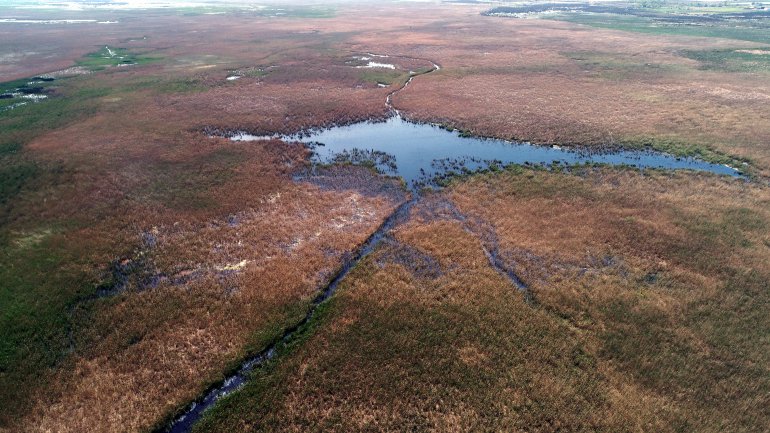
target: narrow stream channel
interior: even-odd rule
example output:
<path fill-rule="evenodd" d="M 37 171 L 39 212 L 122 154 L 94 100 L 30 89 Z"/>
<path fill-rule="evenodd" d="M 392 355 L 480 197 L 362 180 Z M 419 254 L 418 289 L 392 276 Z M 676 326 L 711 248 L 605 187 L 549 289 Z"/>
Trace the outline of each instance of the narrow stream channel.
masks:
<path fill-rule="evenodd" d="M 359 262 L 373 251 L 389 232 L 394 227 L 407 217 L 410 209 L 417 199 L 413 197 L 398 206 L 394 212 L 390 214 L 380 226 L 355 252 L 352 257 L 344 262 L 339 270 L 313 300 L 310 309 L 303 319 L 291 327 L 285 330 L 281 337 L 257 354 L 246 359 L 235 373 L 227 377 L 224 381 L 208 391 L 204 397 L 190 404 L 183 414 L 177 418 L 168 426 L 158 432 L 177 433 L 186 433 L 191 431 L 194 425 L 203 415 L 205 411 L 213 406 L 217 401 L 243 386 L 250 372 L 275 356 L 279 345 L 291 339 L 297 331 L 310 321 L 319 305 L 334 294 L 340 283 L 355 266 Z"/>
<path fill-rule="evenodd" d="M 411 122 L 403 118 L 393 104 L 394 96 L 408 87 L 416 77 L 429 74 L 441 69 L 438 64 L 425 60 L 433 66 L 424 73 L 412 73 L 403 85 L 387 94 L 385 103 L 393 115 L 383 122 L 361 122 L 349 125 L 309 131 L 287 136 L 258 136 L 245 133 L 233 133 L 228 136 L 233 141 L 256 141 L 279 137 L 285 141 L 302 142 L 314 149 L 314 162 L 327 163 L 344 160 L 348 157 L 363 159 L 369 158 L 382 172 L 402 177 L 415 192 L 423 186 L 429 186 L 438 178 L 472 172 L 495 166 L 500 167 L 511 164 L 552 165 L 600 164 L 674 170 L 685 169 L 710 172 L 723 175 L 742 176 L 738 169 L 725 165 L 711 163 L 688 157 L 679 157 L 650 150 L 627 150 L 597 151 L 586 149 L 567 149 L 556 146 L 544 146 L 523 142 L 463 136 L 460 132 L 445 129 L 437 125 Z"/>
<path fill-rule="evenodd" d="M 411 123 L 405 120 L 393 105 L 393 97 L 408 87 L 416 77 L 440 70 L 439 64 L 431 62 L 432 68 L 424 73 L 413 73 L 401 87 L 387 94 L 385 103 L 394 115 L 383 122 L 364 122 L 280 138 L 289 141 L 299 141 L 313 147 L 315 162 L 325 163 L 334 162 L 341 154 L 388 155 L 374 160 L 380 170 L 402 177 L 412 189 L 413 195 L 410 200 L 401 204 L 359 248 L 315 298 L 308 313 L 301 321 L 285 331 L 279 339 L 256 355 L 245 360 L 237 371 L 206 393 L 204 397 L 190 404 L 183 414 L 158 432 L 177 433 L 189 432 L 206 411 L 222 398 L 243 386 L 250 372 L 275 356 L 277 347 L 292 338 L 296 332 L 312 318 L 318 305 L 332 296 L 345 276 L 385 238 L 391 229 L 408 216 L 409 210 L 419 198 L 419 188 L 432 183 L 438 177 L 479 170 L 495 165 L 518 164 L 577 164 L 598 163 L 617 166 L 626 165 L 641 168 L 688 169 L 740 177 L 740 172 L 734 168 L 690 158 L 681 158 L 653 151 L 623 151 L 600 153 L 541 146 L 525 143 L 461 136 L 459 132 L 447 130 L 435 125 Z M 507 276 L 519 290 L 526 291 L 526 286 L 511 269 L 505 267 L 496 250 L 484 249 L 491 266 Z M 256 141 L 274 137 L 256 136 L 243 133 L 236 133 L 229 136 L 233 141 Z"/>

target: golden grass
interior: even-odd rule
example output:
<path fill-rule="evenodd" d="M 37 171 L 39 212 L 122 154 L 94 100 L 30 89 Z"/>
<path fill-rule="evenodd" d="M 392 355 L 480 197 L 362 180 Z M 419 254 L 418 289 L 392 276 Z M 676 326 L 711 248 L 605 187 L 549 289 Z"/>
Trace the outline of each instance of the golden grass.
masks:
<path fill-rule="evenodd" d="M 195 277 L 181 286 L 162 281 L 159 287 L 96 302 L 85 310 L 79 320 L 85 328 L 74 337 L 78 344 L 76 353 L 68 363 L 71 367 L 60 370 L 53 385 L 42 394 L 32 416 L 19 425 L 24 431 L 131 431 L 146 430 L 172 410 L 192 400 L 229 365 L 244 355 L 244 348 L 263 344 L 277 326 L 286 326 L 302 314 L 305 304 L 326 281 L 340 262 L 341 253 L 352 249 L 374 230 L 393 208 L 394 203 L 353 193 L 322 192 L 309 186 L 289 186 L 265 198 L 265 207 L 237 215 L 237 225 L 232 227 L 223 221 L 213 221 L 197 227 L 175 225 L 157 228 L 158 246 L 151 254 L 160 272 L 172 276 L 190 270 Z M 259 335 L 267 328 L 268 335 Z"/>
<path fill-rule="evenodd" d="M 197 120 L 191 126 L 241 127 L 272 132 L 354 121 L 386 114 L 381 100 L 386 92 L 360 77 L 361 70 L 345 67 L 343 59 L 353 53 L 377 52 L 427 58 L 444 66 L 441 72 L 416 80 L 410 91 L 398 93 L 394 103 L 415 120 L 443 122 L 474 133 L 539 142 L 596 146 L 646 141 L 678 144 L 679 148 L 704 147 L 754 161 L 762 174 L 770 161 L 764 145 L 770 138 L 765 120 L 770 93 L 765 74 L 704 70 L 700 63 L 683 55 L 683 50 L 756 49 L 758 44 L 728 39 L 651 35 L 591 28 L 563 22 L 480 17 L 481 7 L 446 7 L 431 5 L 346 6 L 333 19 L 279 20 L 241 16 L 208 16 L 183 19 L 167 15 L 142 17 L 148 39 L 137 39 L 131 25 L 95 30 L 102 43 L 124 46 L 165 59 L 152 65 L 109 72 L 117 81 L 129 76 L 192 78 L 207 89 L 203 93 L 159 99 L 161 119 Z M 33 36 L 37 44 L 61 44 L 59 53 L 47 60 L 34 56 L 19 59 L 10 77 L 27 76 L 61 67 L 62 57 L 74 60 L 85 53 L 79 39 L 62 37 L 68 30 L 44 29 Z M 225 82 L 229 70 L 275 67 L 266 75 Z M 169 27 L 194 30 L 206 44 L 189 44 Z M 29 35 L 8 35 L 20 47 Z M 229 32 L 219 31 L 224 22 Z"/>
<path fill-rule="evenodd" d="M 110 70 L 61 82 L 57 97 L 93 95 L 85 114 L 24 144 L 23 156 L 52 171 L 16 196 L 7 226 L 13 255 L 40 245 L 66 252 L 62 266 L 45 268 L 35 277 L 68 276 L 61 291 L 74 299 L 102 275 L 109 261 L 131 257 L 139 233 L 156 230 L 160 245 L 149 253 L 152 266 L 170 279 L 191 280 L 178 286 L 164 279 L 157 288 L 79 305 L 74 316 L 75 351 L 29 375 L 11 397 L 23 406 L 0 414 L 15 430 L 128 431 L 147 428 L 195 396 L 230 364 L 301 313 L 309 296 L 340 261 L 340 255 L 361 241 L 395 205 L 388 199 L 294 184 L 289 177 L 306 163 L 306 150 L 279 142 L 235 143 L 202 135 L 204 126 L 276 133 L 384 116 L 386 92 L 343 63 L 351 53 L 372 51 L 425 58 L 442 64 L 442 71 L 421 77 L 394 101 L 414 119 L 440 121 L 482 134 L 550 142 L 597 145 L 637 138 L 680 140 L 752 159 L 762 175 L 768 166 L 768 85 L 762 75 L 697 70 L 698 63 L 677 54 L 681 49 L 757 48 L 744 42 L 630 34 L 551 22 L 480 17 L 478 7 L 380 5 L 347 9 L 331 20 L 280 20 L 225 17 L 141 16 L 142 25 L 103 26 L 86 35 L 73 26 L 2 33 L 9 46 L 52 48 L 2 67 L 3 80 L 65 68 L 96 45 L 119 45 L 162 58 L 154 64 Z M 757 306 L 762 299 L 761 281 L 767 280 L 767 190 L 701 175 L 640 176 L 627 172 L 602 171 L 582 178 L 538 172 L 475 178 L 446 192 L 462 211 L 494 226 L 507 259 L 534 291 L 540 309 L 529 312 L 510 284 L 489 268 L 478 241 L 453 221 L 413 223 L 397 232 L 399 240 L 439 260 L 446 274 L 428 282 L 397 264 L 356 274 L 339 308 L 355 312 L 331 321 L 330 329 L 356 333 L 369 317 L 379 317 L 390 342 L 422 341 L 385 372 L 400 380 L 396 393 L 377 400 L 354 388 L 383 360 L 351 366 L 351 412 L 340 406 L 324 410 L 329 395 L 307 397 L 305 388 L 293 388 L 292 416 L 276 424 L 299 429 L 296 419 L 334 422 L 336 413 L 351 417 L 337 428 L 413 428 L 458 429 L 569 425 L 667 429 L 673 425 L 751 430 L 751 415 L 761 421 L 763 377 L 751 382 L 743 372 L 768 365 L 758 333 L 765 328 Z M 436 391 L 427 387 L 408 399 L 411 356 L 434 342 L 420 340 L 431 326 L 449 343 L 464 326 L 501 333 L 482 345 L 477 334 L 444 351 L 422 353 L 424 365 L 446 356 L 458 376 L 492 365 L 484 381 L 494 381 L 501 365 L 513 372 L 494 389 L 506 405 L 470 389 L 455 394 L 450 407 L 418 397 Z M 596 366 L 567 375 L 571 361 L 559 351 L 576 348 L 599 360 Z M 501 359 L 528 350 L 518 361 L 549 365 L 552 370 L 532 376 Z M 397 333 L 404 323 L 378 316 L 380 308 L 409 309 L 407 336 Z M 468 308 L 469 314 L 450 313 L 446 323 L 420 321 L 432 308 Z M 228 71 L 275 65 L 268 74 L 227 82 Z M 535 342 L 506 315 L 512 311 L 543 334 Z M 660 342 L 675 342 L 687 369 L 673 367 L 676 354 Z M 753 330 L 734 311 L 746 313 L 760 325 Z M 625 341 L 654 350 L 644 357 Z M 723 372 L 728 379 L 713 382 L 712 372 Z M 554 421 L 543 418 L 548 411 L 564 415 Z M 474 321 L 496 307 L 488 322 Z M 307 371 L 320 359 L 308 354 Z M 404 70 L 421 65 L 401 59 Z M 534 343 L 552 339 L 554 345 L 543 348 Z M 655 330 L 647 341 L 638 329 Z M 554 392 L 577 401 L 554 400 Z M 496 415 L 503 425 L 485 424 Z"/>
<path fill-rule="evenodd" d="M 770 241 L 764 228 L 770 221 L 770 191 L 765 187 L 703 175 L 648 173 L 604 169 L 583 171 L 580 175 L 524 170 L 474 177 L 418 201 L 409 221 L 395 230 L 394 237 L 354 270 L 314 326 L 274 363 L 258 373 L 243 391 L 230 398 L 201 425 L 199 431 L 405 431 L 645 431 L 761 431 L 766 424 L 767 354 L 765 334 L 770 325 L 764 315 Z M 489 249 L 490 237 L 477 230 L 489 226 L 497 234 L 500 257 L 526 281 L 537 302 L 529 306 L 508 278 L 490 266 L 482 247 Z M 428 256 L 437 262 L 441 271 L 428 276 L 419 269 Z M 467 218 L 463 221 L 446 212 L 449 198 Z"/>
<path fill-rule="evenodd" d="M 768 294 L 762 289 L 769 273 L 767 225 L 770 220 L 768 188 L 703 175 L 669 174 L 640 175 L 630 172 L 605 170 L 582 177 L 527 172 L 495 178 L 479 177 L 454 187 L 452 197 L 464 212 L 492 223 L 500 239 L 501 249 L 511 251 L 511 259 L 543 308 L 563 318 L 595 344 L 597 355 L 605 359 L 602 368 L 618 390 L 613 395 L 631 411 L 641 410 L 628 393 L 650 401 L 646 413 L 672 409 L 683 424 L 700 431 L 715 431 L 726 426 L 736 430 L 757 431 L 766 415 L 761 409 L 768 384 L 755 378 L 768 367 L 763 333 L 769 324 L 756 318 Z"/>

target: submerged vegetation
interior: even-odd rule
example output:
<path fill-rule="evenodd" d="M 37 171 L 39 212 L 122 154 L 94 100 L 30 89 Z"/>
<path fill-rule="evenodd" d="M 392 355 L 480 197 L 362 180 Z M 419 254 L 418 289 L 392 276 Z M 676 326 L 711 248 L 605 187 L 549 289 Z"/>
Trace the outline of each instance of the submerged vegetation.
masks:
<path fill-rule="evenodd" d="M 620 147 L 627 148 L 650 149 L 679 157 L 698 158 L 713 163 L 733 167 L 746 174 L 752 174 L 753 171 L 750 158 L 738 158 L 699 145 L 683 142 L 675 139 L 653 138 L 648 137 L 625 140 L 619 143 Z"/>
<path fill-rule="evenodd" d="M 336 154 L 330 159 L 329 163 L 334 164 L 346 164 L 359 165 L 374 169 L 382 173 L 386 173 L 395 174 L 397 168 L 396 161 L 393 155 L 388 154 L 382 151 L 372 150 L 363 150 L 355 148 L 353 149 L 344 151 Z"/>

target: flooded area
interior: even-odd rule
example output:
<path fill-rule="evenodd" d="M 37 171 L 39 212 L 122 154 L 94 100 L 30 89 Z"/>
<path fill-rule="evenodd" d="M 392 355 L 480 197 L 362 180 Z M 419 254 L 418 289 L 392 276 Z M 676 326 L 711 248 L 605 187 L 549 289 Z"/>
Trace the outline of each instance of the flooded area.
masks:
<path fill-rule="evenodd" d="M 724 175 L 737 176 L 741 173 L 734 168 L 690 158 L 681 158 L 662 153 L 650 151 L 623 150 L 612 152 L 599 152 L 543 146 L 527 143 L 462 136 L 458 131 L 451 131 L 432 124 L 419 124 L 410 122 L 397 115 L 382 122 L 364 122 L 280 138 L 289 141 L 300 141 L 314 149 L 314 162 L 321 163 L 344 162 L 346 158 L 353 162 L 368 162 L 384 173 L 400 176 L 413 188 L 431 184 L 443 177 L 512 164 L 561 164 L 568 165 L 597 163 L 618 166 L 623 165 L 641 168 L 684 169 L 703 171 Z M 230 137 L 235 141 L 263 140 L 271 137 L 236 134 Z"/>
<path fill-rule="evenodd" d="M 0 113 L 24 106 L 30 103 L 36 103 L 48 98 L 46 85 L 55 79 L 45 76 L 39 76 L 31 79 L 25 83 L 21 83 L 18 87 L 14 87 L 0 88 Z"/>

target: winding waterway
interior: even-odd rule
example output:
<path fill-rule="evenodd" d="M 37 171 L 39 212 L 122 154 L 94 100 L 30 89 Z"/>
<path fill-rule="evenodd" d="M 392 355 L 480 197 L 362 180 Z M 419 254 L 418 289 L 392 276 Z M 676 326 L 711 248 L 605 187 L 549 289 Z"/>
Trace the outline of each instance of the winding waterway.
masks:
<path fill-rule="evenodd" d="M 465 136 L 457 131 L 449 130 L 433 124 L 408 122 L 393 104 L 394 96 L 408 88 L 415 78 L 432 73 L 441 69 L 440 65 L 432 61 L 403 56 L 398 57 L 414 60 L 423 60 L 431 65 L 430 69 L 420 73 L 411 73 L 405 83 L 387 94 L 385 104 L 393 115 L 383 122 L 361 122 L 350 125 L 310 131 L 290 136 L 258 136 L 245 133 L 234 133 L 229 136 L 233 141 L 255 141 L 273 138 L 302 142 L 313 147 L 315 162 L 324 163 L 339 161 L 339 156 L 357 154 L 365 157 L 367 152 L 374 156 L 371 160 L 381 171 L 402 177 L 413 189 L 430 183 L 438 177 L 488 168 L 492 165 L 527 164 L 552 165 L 599 164 L 675 170 L 684 169 L 710 172 L 723 175 L 740 176 L 739 170 L 728 166 L 687 157 L 683 158 L 664 153 L 647 150 L 616 150 L 603 152 L 536 145 L 530 143 Z M 367 53 L 367 55 L 382 58 L 391 57 L 387 55 Z M 386 159 L 376 156 L 389 155 Z"/>
<path fill-rule="evenodd" d="M 298 323 L 285 331 L 279 339 L 256 355 L 245 360 L 237 371 L 209 391 L 199 400 L 190 404 L 182 414 L 160 432 L 188 433 L 206 411 L 223 397 L 240 388 L 246 381 L 250 372 L 275 356 L 279 345 L 288 341 L 312 318 L 317 306 L 334 294 L 339 284 L 356 264 L 374 250 L 398 222 L 406 218 L 412 205 L 419 199 L 419 187 L 430 184 L 438 177 L 488 168 L 493 165 L 522 164 L 587 164 L 592 163 L 643 168 L 682 169 L 696 170 L 731 176 L 742 175 L 737 169 L 692 158 L 681 158 L 659 152 L 627 150 L 603 153 L 534 145 L 529 143 L 461 136 L 460 132 L 447 130 L 436 125 L 412 123 L 404 119 L 393 104 L 393 97 L 408 87 L 415 78 L 439 70 L 440 66 L 436 63 L 425 60 L 433 66 L 423 73 L 411 73 L 403 85 L 388 93 L 385 102 L 393 115 L 383 122 L 364 122 L 278 138 L 290 141 L 300 141 L 314 148 L 314 161 L 322 163 L 337 162 L 340 155 L 371 154 L 376 166 L 383 171 L 402 177 L 413 189 L 413 198 L 400 205 L 342 266 L 335 276 L 318 293 L 305 317 Z M 526 286 L 511 269 L 504 266 L 496 250 L 485 251 L 491 266 L 508 277 L 519 290 L 526 290 Z M 256 136 L 244 133 L 235 133 L 228 136 L 235 141 L 252 141 L 276 138 L 272 136 Z M 367 54 L 376 57 L 391 57 L 383 54 Z"/>
<path fill-rule="evenodd" d="M 362 259 L 372 252 L 390 231 L 394 227 L 408 216 L 409 210 L 415 202 L 416 197 L 402 203 L 354 253 L 351 258 L 347 259 L 325 287 L 321 289 L 313 300 L 309 310 L 302 320 L 293 326 L 285 330 L 280 338 L 257 354 L 245 360 L 236 372 L 230 375 L 221 383 L 211 389 L 200 399 L 190 404 L 181 415 L 165 428 L 158 431 L 170 433 L 185 433 L 190 432 L 195 424 L 203 415 L 206 410 L 213 406 L 217 401 L 243 386 L 250 372 L 276 356 L 279 345 L 286 343 L 306 324 L 311 320 L 318 306 L 334 294 L 339 284 L 355 266 Z"/>

